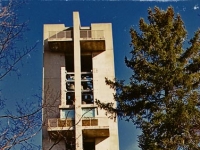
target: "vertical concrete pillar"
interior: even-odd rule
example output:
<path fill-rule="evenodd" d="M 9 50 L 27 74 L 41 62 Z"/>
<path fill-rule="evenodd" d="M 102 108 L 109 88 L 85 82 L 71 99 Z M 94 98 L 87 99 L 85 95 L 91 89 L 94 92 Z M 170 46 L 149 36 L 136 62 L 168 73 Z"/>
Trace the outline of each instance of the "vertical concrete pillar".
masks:
<path fill-rule="evenodd" d="M 74 46 L 74 64 L 75 82 L 75 125 L 75 130 L 76 146 L 76 150 L 81 150 L 83 149 L 82 132 L 82 123 L 81 118 L 82 114 L 81 105 L 81 60 L 80 43 L 80 22 L 79 13 L 77 12 L 73 12 L 73 28 Z"/>
<path fill-rule="evenodd" d="M 65 106 L 66 104 L 66 74 L 65 67 L 61 67 L 61 106 Z"/>

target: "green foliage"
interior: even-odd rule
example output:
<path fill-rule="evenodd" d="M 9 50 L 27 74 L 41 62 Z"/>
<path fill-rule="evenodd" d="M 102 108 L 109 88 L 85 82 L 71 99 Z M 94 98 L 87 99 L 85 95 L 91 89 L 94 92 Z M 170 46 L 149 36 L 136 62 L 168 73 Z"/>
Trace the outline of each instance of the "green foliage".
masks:
<path fill-rule="evenodd" d="M 130 83 L 125 85 L 123 81 L 113 81 L 107 80 L 106 83 L 117 91 L 114 97 L 117 103 L 117 108 L 113 108 L 113 104 L 105 104 L 98 101 L 97 102 L 100 107 L 112 112 L 116 112 L 118 116 L 130 120 L 141 129 L 142 134 L 138 136 L 139 147 L 144 150 L 171 150 L 184 149 L 191 150 L 200 149 L 200 102 L 199 98 L 200 68 L 200 30 L 196 31 L 193 38 L 188 43 L 188 48 L 184 49 L 187 32 L 185 28 L 184 23 L 179 15 L 175 15 L 172 7 L 168 7 L 166 11 L 161 10 L 157 7 L 148 10 L 148 19 L 149 23 L 146 23 L 144 19 L 140 19 L 139 24 L 140 33 L 132 27 L 130 31 L 132 40 L 131 42 L 132 50 L 130 59 L 125 58 L 126 65 L 133 71 L 130 79 Z"/>

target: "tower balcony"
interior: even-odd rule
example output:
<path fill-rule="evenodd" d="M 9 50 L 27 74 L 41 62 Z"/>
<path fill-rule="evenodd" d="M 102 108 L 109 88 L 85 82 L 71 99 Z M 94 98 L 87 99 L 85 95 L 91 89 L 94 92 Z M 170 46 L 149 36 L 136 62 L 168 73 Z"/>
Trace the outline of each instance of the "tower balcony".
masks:
<path fill-rule="evenodd" d="M 83 118 L 82 121 L 82 128 L 83 136 L 87 138 L 104 137 L 109 137 L 109 131 L 108 118 L 104 117 L 100 118 L 94 117 L 96 118 Z"/>
<path fill-rule="evenodd" d="M 82 118 L 82 132 L 84 137 L 87 138 L 105 137 L 109 137 L 109 131 L 108 118 L 104 117 L 99 118 L 95 117 L 93 118 Z M 51 138 L 57 138 L 64 135 L 66 136 L 70 136 L 74 134 L 75 130 L 75 120 L 73 119 L 66 119 L 54 118 L 50 118 L 52 119 L 48 119 L 48 126 L 47 131 L 48 131 Z"/>
<path fill-rule="evenodd" d="M 54 118 L 50 118 L 52 119 L 48 119 L 48 125 L 47 130 L 51 139 L 59 139 L 64 137 L 69 138 L 71 138 L 75 136 L 75 132 L 74 127 L 75 123 L 74 119 L 66 119 Z"/>
<path fill-rule="evenodd" d="M 82 52 L 100 51 L 104 51 L 105 49 L 105 40 L 104 31 L 102 30 L 80 30 L 80 47 Z M 73 40 L 73 31 L 71 30 L 68 30 L 64 31 L 49 31 L 49 35 L 48 39 L 49 49 L 54 52 L 62 52 L 73 53 L 74 49 Z"/>
<path fill-rule="evenodd" d="M 73 53 L 74 46 L 73 45 L 73 31 L 71 30 L 68 30 L 64 31 L 49 31 L 49 35 L 48 40 L 49 49 L 53 52 L 62 52 Z"/>
<path fill-rule="evenodd" d="M 105 40 L 104 31 L 102 30 L 80 30 L 80 41 L 81 51 L 104 51 L 105 49 Z"/>
<path fill-rule="evenodd" d="M 53 131 L 66 130 L 74 130 L 75 120 L 73 119 L 66 119 L 54 118 L 50 118 L 52 119 L 48 119 L 48 126 L 47 130 L 49 131 Z"/>

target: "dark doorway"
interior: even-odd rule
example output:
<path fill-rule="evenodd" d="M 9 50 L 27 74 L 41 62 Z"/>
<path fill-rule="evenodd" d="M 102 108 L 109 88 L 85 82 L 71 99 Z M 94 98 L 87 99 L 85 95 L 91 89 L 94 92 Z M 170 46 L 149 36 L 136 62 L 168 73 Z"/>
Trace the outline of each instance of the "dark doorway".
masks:
<path fill-rule="evenodd" d="M 95 142 L 83 142 L 83 150 L 95 150 Z"/>
<path fill-rule="evenodd" d="M 66 67 L 66 71 L 69 72 L 74 72 L 74 55 L 66 55 L 65 59 Z"/>

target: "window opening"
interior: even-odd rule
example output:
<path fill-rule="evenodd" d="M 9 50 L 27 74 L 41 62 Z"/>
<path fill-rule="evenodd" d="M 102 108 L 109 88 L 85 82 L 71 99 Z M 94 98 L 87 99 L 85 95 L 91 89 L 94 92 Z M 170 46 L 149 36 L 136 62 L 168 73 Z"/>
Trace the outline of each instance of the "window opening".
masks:
<path fill-rule="evenodd" d="M 71 118 L 75 118 L 75 110 L 73 109 L 62 109 L 61 112 L 61 119 Z"/>
<path fill-rule="evenodd" d="M 84 108 L 83 107 L 82 112 L 83 117 L 87 118 L 87 117 L 91 118 L 95 117 L 95 108 Z"/>
<path fill-rule="evenodd" d="M 82 104 L 94 104 L 93 93 L 93 81 L 92 64 L 92 57 L 91 53 L 90 55 L 83 55 L 82 53 L 81 58 L 81 84 L 82 100 Z"/>
<path fill-rule="evenodd" d="M 74 72 L 66 72 L 66 105 L 74 105 L 75 101 L 75 84 L 74 80 L 75 82 L 74 77 Z"/>

